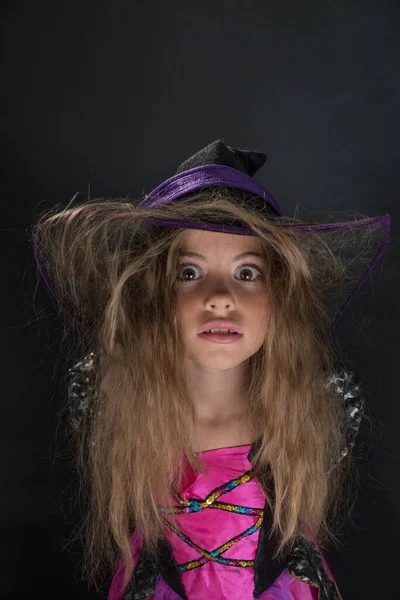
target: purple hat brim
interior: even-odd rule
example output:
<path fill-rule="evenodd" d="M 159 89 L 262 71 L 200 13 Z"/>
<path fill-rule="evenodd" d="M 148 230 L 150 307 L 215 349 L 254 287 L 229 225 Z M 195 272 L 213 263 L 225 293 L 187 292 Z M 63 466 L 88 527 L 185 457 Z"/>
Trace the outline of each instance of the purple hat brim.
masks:
<path fill-rule="evenodd" d="M 389 242 L 390 222 L 390 214 L 363 219 L 332 223 L 302 223 L 298 221 L 292 223 L 289 217 L 286 222 L 284 217 L 280 220 L 282 213 L 278 203 L 266 189 L 248 175 L 236 169 L 225 165 L 207 164 L 183 171 L 164 181 L 140 202 L 138 206 L 153 207 L 158 207 L 205 188 L 232 187 L 248 192 L 264 200 L 270 214 L 265 215 L 261 212 L 265 218 L 269 219 L 293 236 L 312 235 L 320 236 L 326 234 L 342 231 L 373 226 L 381 226 L 383 236 L 378 249 L 355 287 L 342 305 L 331 325 L 330 331 L 336 326 L 348 305 L 382 256 Z M 258 235 L 253 230 L 243 227 L 221 223 L 184 221 L 162 217 L 148 217 L 148 221 L 154 225 L 166 227 L 203 230 L 241 235 Z M 35 243 L 35 258 L 40 271 L 49 289 L 57 300 L 57 296 L 46 273 L 39 250 L 40 244 L 40 234 L 38 231 Z M 359 249 L 355 247 L 355 261 Z"/>
<path fill-rule="evenodd" d="M 331 325 L 331 329 L 335 327 L 340 319 L 349 303 L 382 256 L 389 242 L 390 220 L 390 214 L 370 218 L 343 222 L 314 224 L 300 223 L 292 224 L 273 218 L 283 216 L 278 203 L 269 191 L 248 175 L 234 168 L 225 165 L 215 164 L 206 164 L 179 173 L 164 181 L 142 200 L 139 205 L 150 207 L 158 207 L 205 188 L 216 187 L 230 187 L 240 189 L 255 195 L 265 200 L 266 204 L 274 213 L 270 218 L 291 235 L 299 236 L 304 235 L 322 235 L 339 231 L 360 228 L 367 228 L 372 225 L 381 225 L 384 230 L 383 240 L 379 248 L 362 277 L 341 308 Z M 152 224 L 160 226 L 179 228 L 203 230 L 241 235 L 258 235 L 248 228 L 218 223 L 196 222 L 190 222 L 166 218 L 152 217 L 148 219 Z"/>

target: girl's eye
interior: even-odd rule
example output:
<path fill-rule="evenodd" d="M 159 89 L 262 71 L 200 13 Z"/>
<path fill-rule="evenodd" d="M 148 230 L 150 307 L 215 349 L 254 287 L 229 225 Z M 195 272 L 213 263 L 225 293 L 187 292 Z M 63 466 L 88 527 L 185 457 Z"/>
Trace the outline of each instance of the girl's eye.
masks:
<path fill-rule="evenodd" d="M 251 274 L 251 270 L 255 270 L 258 272 L 259 276 L 263 276 L 264 274 L 258 266 L 254 265 L 244 265 L 239 267 L 238 271 L 247 272 Z M 179 273 L 181 274 L 187 272 L 193 271 L 199 268 L 194 265 L 182 264 Z M 181 281 L 192 281 L 196 280 L 195 278 L 187 279 L 178 275 L 178 279 Z M 247 278 L 241 281 L 247 281 L 252 282 L 259 278 L 257 277 L 250 280 Z"/>

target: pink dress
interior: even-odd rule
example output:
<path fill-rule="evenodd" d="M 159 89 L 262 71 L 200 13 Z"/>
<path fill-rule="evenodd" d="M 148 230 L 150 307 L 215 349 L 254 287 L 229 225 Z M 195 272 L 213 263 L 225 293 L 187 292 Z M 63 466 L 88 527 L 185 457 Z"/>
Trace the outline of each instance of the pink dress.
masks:
<path fill-rule="evenodd" d="M 246 445 L 208 450 L 201 453 L 207 466 L 205 474 L 197 474 L 187 462 L 186 474 L 180 492 L 171 497 L 171 505 L 162 509 L 167 528 L 167 534 L 188 600 L 203 600 L 208 597 L 217 600 L 252 600 L 254 596 L 254 561 L 258 543 L 259 529 L 262 522 L 265 498 L 260 486 L 252 473 L 252 466 L 248 458 L 251 445 Z M 263 600 L 318 600 L 318 589 L 291 576 L 286 568 L 274 583 L 259 598 Z M 157 579 L 154 593 L 148 600 L 179 600 L 180 596 L 175 593 L 159 575 Z M 121 600 L 122 561 L 111 585 L 108 600 Z M 139 554 L 139 537 L 133 534 L 132 547 L 135 565 Z M 169 515 L 171 508 L 176 514 L 177 530 L 172 526 Z M 334 581 L 332 574 L 321 552 L 324 567 L 330 578 Z"/>

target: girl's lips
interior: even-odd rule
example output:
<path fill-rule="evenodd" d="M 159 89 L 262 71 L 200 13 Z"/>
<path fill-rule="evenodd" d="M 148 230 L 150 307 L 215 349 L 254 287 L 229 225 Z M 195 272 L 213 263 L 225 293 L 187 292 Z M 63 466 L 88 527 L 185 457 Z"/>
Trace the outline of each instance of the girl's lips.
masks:
<path fill-rule="evenodd" d="M 210 330 L 215 329 L 228 329 L 234 331 L 238 334 L 242 334 L 241 330 L 234 321 L 226 319 L 216 319 L 208 322 L 203 325 L 199 333 L 203 333 Z"/>
<path fill-rule="evenodd" d="M 220 343 L 225 344 L 237 342 L 242 337 L 242 334 L 235 333 L 231 334 L 227 333 L 200 333 L 199 336 L 209 342 Z"/>

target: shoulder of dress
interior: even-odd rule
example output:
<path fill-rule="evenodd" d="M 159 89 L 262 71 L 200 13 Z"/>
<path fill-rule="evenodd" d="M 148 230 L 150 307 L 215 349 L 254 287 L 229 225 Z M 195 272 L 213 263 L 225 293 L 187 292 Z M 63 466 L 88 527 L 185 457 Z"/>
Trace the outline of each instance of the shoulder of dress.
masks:
<path fill-rule="evenodd" d="M 346 416 L 346 424 L 341 458 L 344 458 L 355 444 L 355 439 L 358 433 L 365 410 L 365 396 L 360 379 L 355 370 L 344 365 L 342 365 L 338 372 L 334 375 L 328 378 L 325 385 L 326 389 L 333 386 L 338 395 L 342 398 L 344 405 Z"/>
<path fill-rule="evenodd" d="M 90 352 L 89 354 L 68 369 L 66 376 L 67 380 L 67 393 L 69 401 L 70 418 L 73 429 L 78 430 L 84 420 L 94 412 L 94 404 L 96 396 L 95 386 L 96 366 L 96 356 L 94 352 Z"/>

